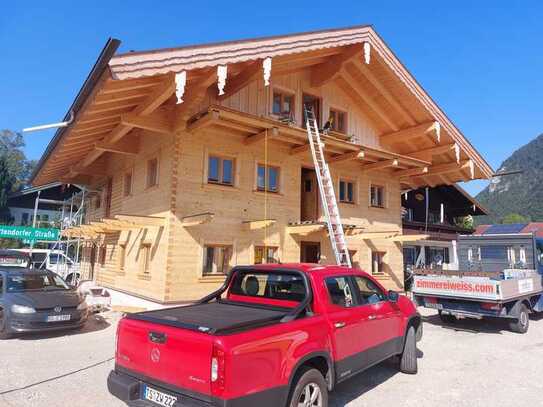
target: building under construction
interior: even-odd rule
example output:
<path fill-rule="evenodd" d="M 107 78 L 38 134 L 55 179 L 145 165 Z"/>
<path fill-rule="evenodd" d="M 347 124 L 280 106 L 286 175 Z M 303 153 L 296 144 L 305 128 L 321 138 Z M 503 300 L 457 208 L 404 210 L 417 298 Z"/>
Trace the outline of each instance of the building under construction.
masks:
<path fill-rule="evenodd" d="M 321 132 L 322 161 L 328 164 L 351 263 L 373 274 L 388 288 L 403 289 L 403 244 L 426 236 L 402 234 L 401 192 L 426 186 L 449 185 L 459 181 L 489 178 L 493 170 L 405 68 L 372 27 L 351 28 L 152 51 L 116 54 L 119 41 L 109 40 L 73 105 L 74 121 L 58 131 L 41 160 L 32 180 L 35 186 L 56 181 L 80 184 L 95 192 L 86 210 L 85 223 L 65 230 L 64 235 L 84 241 L 83 262 L 92 269 L 98 284 L 163 303 L 191 300 L 211 291 L 224 281 L 224 274 L 234 265 L 267 262 L 336 262 L 323 205 L 303 110 L 312 110 Z"/>

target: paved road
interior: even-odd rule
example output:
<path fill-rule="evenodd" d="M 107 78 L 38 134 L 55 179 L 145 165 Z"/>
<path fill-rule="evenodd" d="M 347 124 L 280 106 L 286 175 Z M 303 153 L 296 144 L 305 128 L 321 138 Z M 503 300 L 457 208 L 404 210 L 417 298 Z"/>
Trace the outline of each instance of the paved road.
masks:
<path fill-rule="evenodd" d="M 456 325 L 457 330 L 442 326 L 437 317 L 430 314 L 426 316 L 424 339 L 420 343 L 419 375 L 413 376 L 399 374 L 391 363 L 386 362 L 340 385 L 331 397 L 331 406 L 366 407 L 380 405 L 394 405 L 404 407 L 466 406 L 473 407 L 510 407 L 542 404 L 543 384 L 543 319 L 533 320 L 529 333 L 525 335 L 512 334 L 502 324 L 469 321 Z M 110 313 L 95 317 L 82 331 L 68 335 L 43 335 L 0 342 L 0 407 L 25 407 L 29 406 L 52 407 L 81 406 L 120 407 L 124 405 L 108 395 L 105 383 L 106 376 L 111 369 L 117 315 Z"/>

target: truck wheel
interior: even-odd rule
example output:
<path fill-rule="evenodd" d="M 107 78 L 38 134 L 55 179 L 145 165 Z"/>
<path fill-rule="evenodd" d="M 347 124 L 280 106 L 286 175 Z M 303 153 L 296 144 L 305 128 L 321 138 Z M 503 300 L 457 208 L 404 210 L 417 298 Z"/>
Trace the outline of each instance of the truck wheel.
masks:
<path fill-rule="evenodd" d="M 510 330 L 514 332 L 523 334 L 527 332 L 529 327 L 529 311 L 526 305 L 522 303 L 519 308 L 519 312 L 518 319 L 513 320 L 509 325 L 510 326 Z"/>
<path fill-rule="evenodd" d="M 308 368 L 301 372 L 299 378 L 293 391 L 288 406 L 291 407 L 328 407 L 328 392 L 327 385 L 324 378 L 320 372 L 315 369 Z"/>
<path fill-rule="evenodd" d="M 457 319 L 454 315 L 450 314 L 445 314 L 441 311 L 439 311 L 439 317 L 442 322 L 448 324 L 452 324 L 456 322 L 457 320 Z"/>
<path fill-rule="evenodd" d="M 415 329 L 412 325 L 408 329 L 405 340 L 404 347 L 403 351 L 400 358 L 400 372 L 408 374 L 416 374 L 418 371 L 417 359 L 416 336 Z"/>

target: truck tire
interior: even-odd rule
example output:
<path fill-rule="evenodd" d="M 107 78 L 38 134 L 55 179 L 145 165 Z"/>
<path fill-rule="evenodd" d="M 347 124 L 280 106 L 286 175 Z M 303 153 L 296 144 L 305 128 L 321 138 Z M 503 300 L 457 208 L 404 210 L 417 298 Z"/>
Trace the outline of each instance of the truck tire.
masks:
<path fill-rule="evenodd" d="M 403 352 L 400 356 L 400 372 L 408 374 L 416 374 L 418 371 L 417 357 L 416 338 L 415 328 L 411 325 L 408 329 L 405 339 Z"/>
<path fill-rule="evenodd" d="M 510 330 L 517 333 L 523 334 L 527 332 L 529 327 L 529 310 L 527 306 L 523 303 L 519 305 L 518 314 L 518 318 L 513 320 L 509 324 Z"/>
<path fill-rule="evenodd" d="M 289 400 L 288 407 L 297 407 L 301 405 L 311 407 L 328 407 L 328 392 L 327 385 L 323 376 L 317 369 L 310 368 L 306 368 L 297 375 L 298 379 L 292 392 Z"/>
<path fill-rule="evenodd" d="M 454 324 L 457 320 L 457 319 L 454 315 L 450 314 L 445 314 L 441 311 L 439 311 L 439 317 L 442 322 L 448 324 Z"/>

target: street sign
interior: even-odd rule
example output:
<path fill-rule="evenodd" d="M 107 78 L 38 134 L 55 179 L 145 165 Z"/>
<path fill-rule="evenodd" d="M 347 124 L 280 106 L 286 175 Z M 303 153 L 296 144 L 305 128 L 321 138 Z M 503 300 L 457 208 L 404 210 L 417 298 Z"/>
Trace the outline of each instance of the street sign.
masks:
<path fill-rule="evenodd" d="M 38 228 L 19 226 L 10 226 L 0 225 L 0 238 L 9 239 L 19 239 L 24 240 L 28 242 L 43 241 L 56 241 L 59 239 L 60 231 L 59 229 L 51 228 Z"/>

